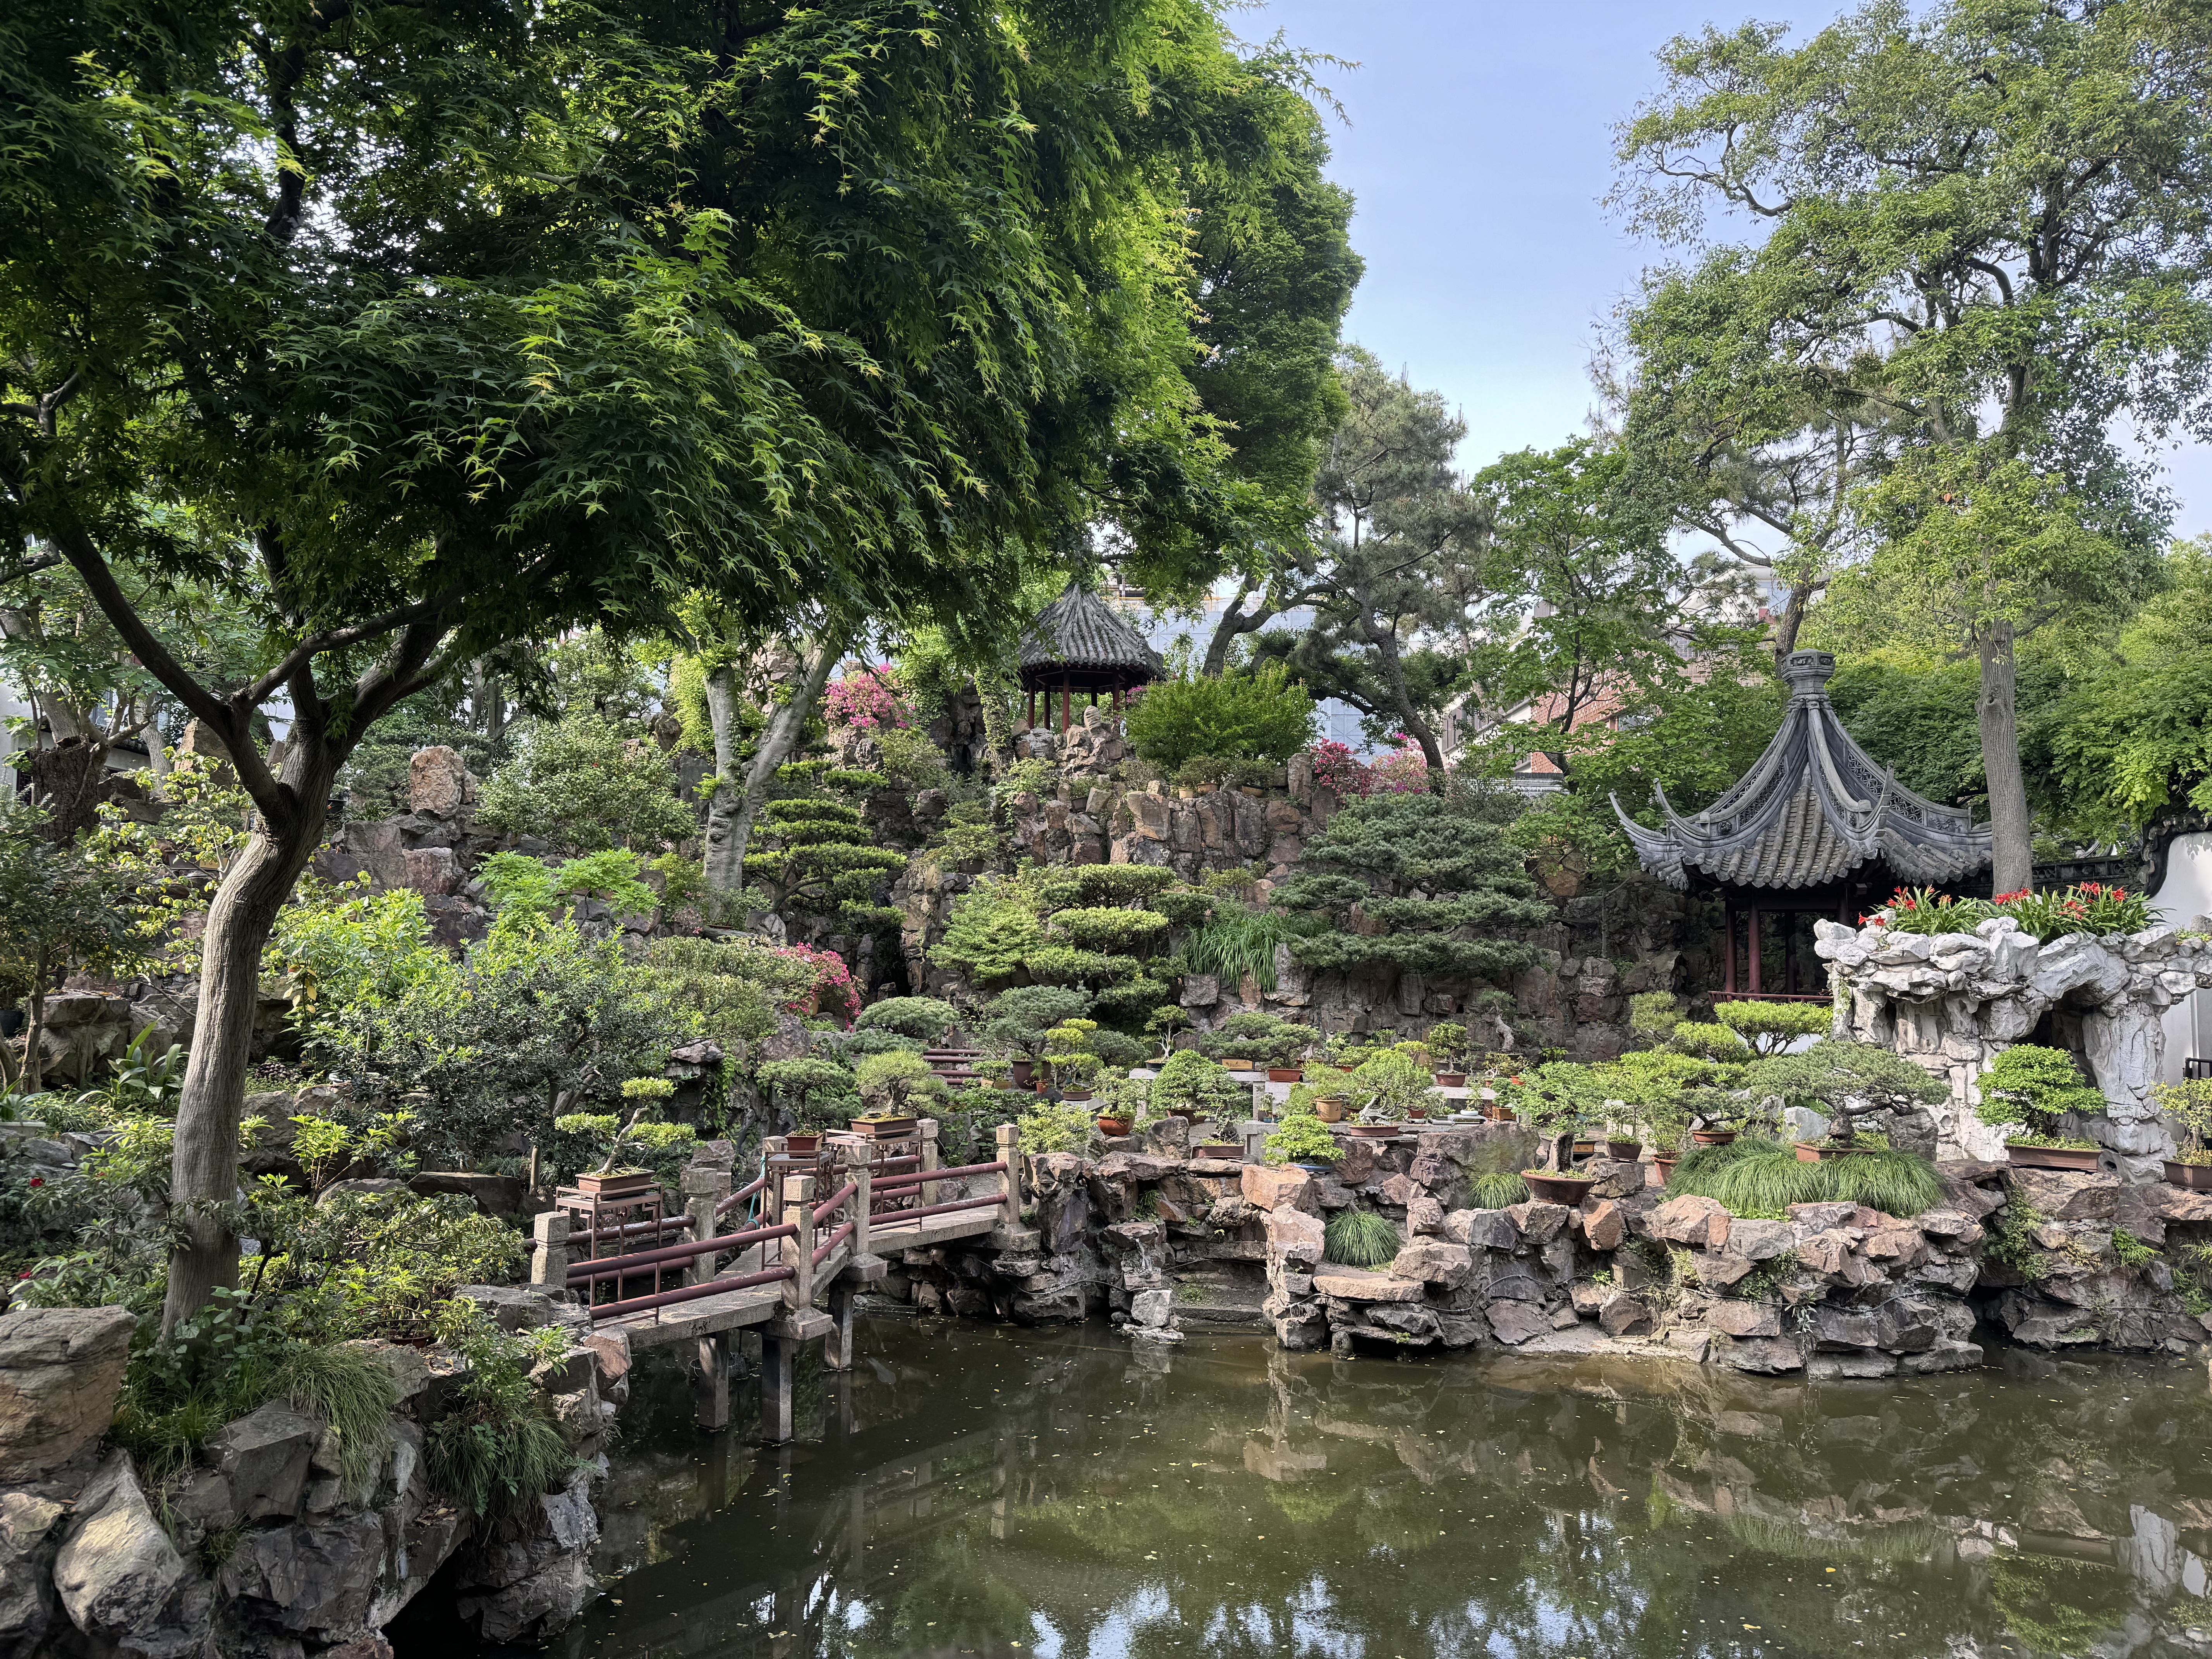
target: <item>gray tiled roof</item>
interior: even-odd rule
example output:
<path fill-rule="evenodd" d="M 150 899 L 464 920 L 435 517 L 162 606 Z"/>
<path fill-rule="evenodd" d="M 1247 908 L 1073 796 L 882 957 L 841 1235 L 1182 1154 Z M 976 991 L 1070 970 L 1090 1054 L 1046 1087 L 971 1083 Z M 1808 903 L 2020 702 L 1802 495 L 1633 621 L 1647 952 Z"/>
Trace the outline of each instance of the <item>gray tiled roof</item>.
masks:
<path fill-rule="evenodd" d="M 1664 826 L 1647 830 L 1612 803 L 1646 871 L 1671 885 L 1686 889 L 1692 871 L 1717 884 L 1770 890 L 1809 888 L 1833 882 L 1861 866 L 1878 860 L 1901 880 L 1946 885 L 1986 867 L 1991 860 L 1991 831 L 1973 826 L 1968 812 L 1929 802 L 1897 782 L 1893 770 L 1877 767 L 1843 728 L 1824 690 L 1835 662 L 1827 652 L 1800 651 L 1787 658 L 1782 669 L 1793 696 L 1779 732 L 1749 772 L 1709 808 L 1684 817 L 1656 791 Z"/>
<path fill-rule="evenodd" d="M 1060 596 L 1041 613 L 1024 635 L 1018 647 L 1018 662 L 1024 671 L 1064 667 L 1091 671 L 1121 670 L 1134 683 L 1146 682 L 1165 672 L 1163 659 L 1135 629 L 1099 598 L 1072 580 Z"/>

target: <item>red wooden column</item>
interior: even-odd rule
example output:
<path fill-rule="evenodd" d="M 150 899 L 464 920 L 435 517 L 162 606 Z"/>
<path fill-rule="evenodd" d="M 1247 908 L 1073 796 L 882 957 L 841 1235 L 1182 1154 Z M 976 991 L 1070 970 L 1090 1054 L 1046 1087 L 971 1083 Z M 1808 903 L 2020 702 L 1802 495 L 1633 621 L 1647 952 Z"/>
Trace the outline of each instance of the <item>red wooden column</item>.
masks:
<path fill-rule="evenodd" d="M 1759 909 L 1755 906 L 1749 910 L 1748 928 L 1748 994 L 1754 998 L 1761 992 L 1761 946 Z"/>
<path fill-rule="evenodd" d="M 1064 736 L 1069 729 L 1071 722 L 1072 693 L 1072 674 L 1064 674 L 1061 703 L 1061 731 Z"/>
<path fill-rule="evenodd" d="M 1724 899 L 1723 988 L 1724 994 L 1733 996 L 1736 988 L 1735 917 L 1731 901 Z"/>

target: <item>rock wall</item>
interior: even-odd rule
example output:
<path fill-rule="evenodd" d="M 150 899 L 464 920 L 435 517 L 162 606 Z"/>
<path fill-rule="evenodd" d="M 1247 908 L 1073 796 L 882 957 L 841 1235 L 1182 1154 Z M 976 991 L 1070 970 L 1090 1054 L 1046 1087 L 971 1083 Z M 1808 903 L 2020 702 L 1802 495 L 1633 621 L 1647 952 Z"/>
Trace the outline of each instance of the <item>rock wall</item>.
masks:
<path fill-rule="evenodd" d="M 448 1562 L 460 1557 L 459 1615 L 476 1637 L 487 1643 L 542 1640 L 569 1622 L 596 1592 L 588 1559 L 599 1532 L 592 1493 L 606 1476 L 605 1437 L 628 1389 L 629 1344 L 619 1333 L 592 1333 L 575 1311 L 526 1291 L 465 1286 L 509 1328 L 560 1321 L 577 1324 L 578 1343 L 537 1376 L 579 1468 L 562 1491 L 541 1498 L 536 1521 L 515 1538 L 479 1539 L 472 1518 L 427 1484 L 423 1434 L 448 1409 L 465 1371 L 453 1357 L 381 1343 L 358 1345 L 388 1372 L 398 1403 L 386 1457 L 363 1488 L 346 1487 L 334 1438 L 321 1420 L 274 1401 L 216 1431 L 186 1467 L 149 1493 L 125 1452 L 101 1445 L 113 1417 L 136 1320 L 123 1308 L 18 1310 L 0 1316 L 0 1659 L 93 1658 L 389 1659 L 380 1632 Z"/>
<path fill-rule="evenodd" d="M 1024 1224 L 980 1244 L 907 1252 L 886 1288 L 926 1310 L 1043 1323 L 1105 1314 L 1137 1340 L 1176 1341 L 1189 1326 L 1265 1325 L 1286 1348 L 1358 1352 L 1437 1348 L 1637 1356 L 1814 1378 L 1913 1375 L 1979 1364 L 1984 1342 L 2003 1337 L 2031 1346 L 2192 1350 L 2205 1342 L 2212 1301 L 2178 1279 L 2169 1261 L 2212 1238 L 2212 1197 L 2099 1175 L 2028 1171 L 1967 1159 L 1942 1164 L 1945 1204 L 1907 1220 L 1844 1202 L 1796 1206 L 1782 1218 L 1735 1218 L 1710 1198 L 1667 1195 L 1649 1163 L 1595 1161 L 1592 1192 L 1577 1206 L 1530 1200 L 1499 1210 L 1470 1206 L 1473 1176 L 1532 1162 L 1534 1138 L 1514 1125 L 1480 1125 L 1431 1131 L 1388 1142 L 1349 1139 L 1329 1173 L 1188 1157 L 1178 1120 L 1091 1162 L 1066 1153 L 1030 1160 Z M 1405 1246 L 1382 1271 L 1350 1269 L 1325 1261 L 1326 1218 L 1352 1206 L 1375 1210 L 1399 1225 Z"/>
<path fill-rule="evenodd" d="M 2002 915 L 1984 921 L 1971 933 L 1917 935 L 1817 921 L 1815 951 L 1831 963 L 1838 994 L 1836 1034 L 1892 1048 L 1948 1083 L 1951 1098 L 1938 1112 L 1939 1144 L 1952 1157 L 2002 1158 L 2002 1134 L 1974 1118 L 1978 1079 L 1998 1052 L 2029 1041 L 2074 1051 L 2106 1100 L 2106 1112 L 2086 1125 L 2087 1134 L 2113 1151 L 2118 1168 L 2133 1180 L 2155 1181 L 2175 1144 L 2171 1125 L 2162 1119 L 2150 1092 L 2162 1073 L 2165 1011 L 2198 987 L 2212 986 L 2212 939 L 2160 927 L 2127 935 L 2069 934 L 2043 944 Z"/>

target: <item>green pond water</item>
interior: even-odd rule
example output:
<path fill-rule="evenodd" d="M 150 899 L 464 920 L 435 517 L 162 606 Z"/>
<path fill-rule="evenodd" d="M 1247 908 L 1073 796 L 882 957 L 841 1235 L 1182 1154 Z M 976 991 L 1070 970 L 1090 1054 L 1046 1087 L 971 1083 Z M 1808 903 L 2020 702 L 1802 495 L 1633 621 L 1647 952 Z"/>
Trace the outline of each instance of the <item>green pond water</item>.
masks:
<path fill-rule="evenodd" d="M 799 1444 L 762 1450 L 745 1415 L 724 1436 L 696 1430 L 680 1370 L 645 1375 L 624 1415 L 599 1562 L 608 1591 L 554 1647 L 564 1656 L 1021 1656 L 1312 1655 L 1340 1659 L 1613 1659 L 1616 1656 L 2211 1655 L 2212 1404 L 2202 1364 L 2001 1353 L 1989 1370 L 1899 1382 L 1807 1385 L 1694 1367 L 1468 1356 L 1398 1361 L 1285 1354 L 1255 1334 L 1198 1335 L 1169 1353 L 1139 1349 L 1102 1325 L 1039 1331 L 887 1316 L 866 1322 L 856 1370 L 803 1375 Z"/>

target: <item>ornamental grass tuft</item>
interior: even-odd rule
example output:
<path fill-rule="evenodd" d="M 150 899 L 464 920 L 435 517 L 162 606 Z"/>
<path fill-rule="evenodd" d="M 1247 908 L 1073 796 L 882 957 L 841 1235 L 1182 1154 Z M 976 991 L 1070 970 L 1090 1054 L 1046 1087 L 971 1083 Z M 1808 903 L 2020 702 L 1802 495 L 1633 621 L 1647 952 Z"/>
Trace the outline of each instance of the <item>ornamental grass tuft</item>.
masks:
<path fill-rule="evenodd" d="M 1701 1147 L 1683 1157 L 1668 1176 L 1666 1190 L 1670 1196 L 1709 1196 L 1738 1216 L 1781 1217 L 1790 1205 L 1849 1200 L 1900 1218 L 1912 1217 L 1942 1202 L 1942 1185 L 1932 1166 L 1918 1155 L 1893 1151 L 1871 1152 L 1814 1163 L 1801 1162 L 1790 1147 L 1768 1140 L 1740 1140 L 1725 1146 Z"/>
<path fill-rule="evenodd" d="M 1345 1209 L 1334 1215 L 1326 1224 L 1325 1245 L 1328 1260 L 1359 1269 L 1383 1266 L 1395 1258 L 1402 1244 L 1395 1224 L 1376 1212 Z"/>

